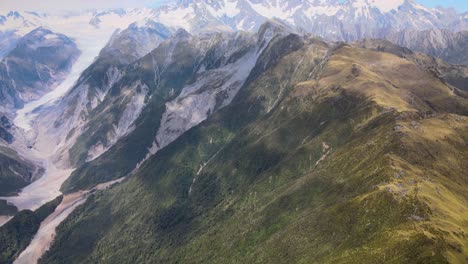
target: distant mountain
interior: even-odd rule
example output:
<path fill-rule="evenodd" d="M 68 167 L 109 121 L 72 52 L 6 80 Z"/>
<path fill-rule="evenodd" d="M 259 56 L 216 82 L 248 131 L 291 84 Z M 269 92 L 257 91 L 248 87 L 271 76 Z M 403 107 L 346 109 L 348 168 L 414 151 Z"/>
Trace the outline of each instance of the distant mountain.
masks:
<path fill-rule="evenodd" d="M 101 182 L 118 178 L 137 168 L 145 159 L 171 143 L 184 133 L 227 105 L 250 77 L 253 71 L 262 67 L 259 63 L 270 64 L 274 57 L 260 56 L 274 36 L 282 26 L 274 24 L 266 24 L 258 34 L 242 33 L 217 33 L 198 35 L 192 35 L 181 29 L 150 53 L 120 73 L 120 80 L 113 85 L 105 99 L 89 114 L 90 118 L 83 131 L 74 130 L 75 136 L 79 135 L 69 152 L 71 164 L 81 166 L 71 176 L 62 189 L 67 192 L 80 188 L 85 188 Z M 113 175 L 104 176 L 101 172 L 110 166 L 117 168 Z M 68 114 L 61 116 L 59 120 L 69 120 Z M 134 155 L 126 155 L 130 150 Z"/>
<path fill-rule="evenodd" d="M 164 40 L 171 36 L 173 32 L 172 30 L 164 25 L 148 19 L 133 23 L 126 29 L 122 30 L 118 29 L 113 35 L 106 46 L 100 51 L 100 58 L 116 59 L 115 60 L 114 64 L 129 64 L 144 56 L 154 49 Z"/>
<path fill-rule="evenodd" d="M 4 15 L 0 15 L 0 58 L 1 58 L 10 52 L 16 45 L 20 38 L 30 32 L 36 28 L 41 26 L 42 22 L 40 21 L 41 19 L 38 14 L 27 12 L 22 13 L 12 11 Z"/>
<path fill-rule="evenodd" d="M 1 61 L 0 66 L 0 110 L 10 107 L 21 108 L 25 102 L 29 102 L 37 99 L 46 93 L 50 91 L 64 79 L 69 72 L 75 60 L 79 56 L 80 52 L 74 42 L 64 35 L 53 33 L 52 31 L 42 28 L 37 28 L 24 36 L 17 43 L 15 48 L 8 53 Z"/>
<path fill-rule="evenodd" d="M 367 37 L 380 38 L 391 32 L 398 32 L 406 29 L 423 30 L 434 28 L 442 28 L 457 31 L 464 27 L 466 30 L 466 18 L 451 10 L 429 9 L 410 0 L 387 1 L 383 0 L 349 0 L 342 3 L 338 0 L 324 1 L 309 1 L 305 0 L 293 1 L 260 1 L 236 0 L 234 1 L 226 0 L 222 1 L 180 1 L 178 5 L 174 5 L 173 11 L 167 10 L 166 13 L 184 11 L 188 13 L 206 12 L 234 29 L 249 30 L 255 30 L 268 18 L 277 18 L 283 20 L 290 25 L 326 39 L 349 41 Z"/>
<path fill-rule="evenodd" d="M 379 0 L 349 0 L 342 2 L 338 0 L 298 0 L 292 1 L 276 0 L 179 0 L 174 1 L 155 9 L 140 9 L 114 10 L 105 12 L 85 13 L 72 14 L 66 17 L 80 17 L 96 28 L 102 27 L 112 20 L 118 24 L 126 20 L 131 20 L 135 21 L 149 19 L 163 24 L 173 29 L 182 28 L 190 32 L 211 31 L 242 30 L 255 31 L 268 19 L 274 18 L 283 20 L 287 24 L 318 36 L 333 40 L 350 41 L 363 38 L 381 38 L 392 32 L 399 32 L 405 30 L 415 30 L 419 31 L 437 28 L 452 31 L 468 30 L 468 14 L 460 14 L 452 9 L 435 9 L 427 8 L 411 0 L 397 0 L 393 1 Z M 35 13 L 26 13 L 12 12 L 0 19 L 0 32 L 18 31 L 18 34 L 34 27 L 56 23 L 50 21 L 60 19 L 56 16 L 39 15 Z"/>
<path fill-rule="evenodd" d="M 447 30 L 437 29 L 431 29 L 422 31 L 408 30 L 396 33 L 392 33 L 386 36 L 387 39 L 399 45 L 406 47 L 415 51 L 419 51 L 455 64 L 463 64 L 468 65 L 468 31 L 463 31 L 454 33 Z"/>
<path fill-rule="evenodd" d="M 15 46 L 17 42 L 20 38 L 21 37 L 13 32 L 0 32 L 0 59 L 2 58 L 10 52 Z"/>
<path fill-rule="evenodd" d="M 182 28 L 191 33 L 208 32 L 256 31 L 267 19 L 277 19 L 300 32 L 305 32 L 330 40 L 347 42 L 365 38 L 402 39 L 401 34 L 406 35 L 406 39 L 396 43 L 408 47 L 412 34 L 407 32 L 417 32 L 431 30 L 440 30 L 448 33 L 468 30 L 468 13 L 461 14 L 452 9 L 427 8 L 412 0 L 348 0 L 343 2 L 338 0 L 298 0 L 292 1 L 276 0 L 180 0 L 170 2 L 158 8 L 122 9 L 99 12 L 76 12 L 64 16 L 40 14 L 28 12 L 11 12 L 0 17 L 0 45 L 3 54 L 14 47 L 19 38 L 39 26 L 43 26 L 76 39 L 86 38 L 86 42 L 95 42 L 102 47 L 109 39 L 111 33 L 117 29 L 124 30 L 133 22 L 146 23 L 150 21 L 161 24 L 173 31 Z M 428 35 L 424 41 L 432 41 Z M 96 32 L 87 37 L 90 32 Z M 452 50 L 447 46 L 446 51 Z M 75 34 L 79 31 L 83 34 Z"/>
<path fill-rule="evenodd" d="M 394 1 L 378 0 L 348 0 L 343 2 L 336 0 L 299 0 L 293 1 L 277 0 L 197 0 L 187 1 L 181 0 L 156 9 L 148 13 L 149 17 L 154 20 L 174 28 L 181 27 L 191 32 L 221 30 L 240 30 L 255 31 L 268 19 L 274 18 L 283 20 L 288 25 L 327 39 L 349 41 L 365 38 L 384 38 L 389 32 L 399 32 L 405 30 L 415 30 L 419 31 L 436 28 L 457 31 L 468 29 L 468 19 L 466 14 L 459 14 L 450 9 L 429 9 L 411 0 L 398 0 Z M 102 21 L 101 16 L 109 15 L 109 13 L 95 14 L 93 21 Z M 125 16 L 126 12 L 122 10 L 118 15 Z"/>

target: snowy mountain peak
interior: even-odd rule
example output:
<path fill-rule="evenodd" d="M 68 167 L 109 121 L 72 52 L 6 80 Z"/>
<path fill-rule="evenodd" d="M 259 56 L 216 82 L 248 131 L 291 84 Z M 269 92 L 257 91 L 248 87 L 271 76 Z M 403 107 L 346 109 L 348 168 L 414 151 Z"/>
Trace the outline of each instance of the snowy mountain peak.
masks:
<path fill-rule="evenodd" d="M 127 9 L 87 12 L 75 12 L 66 16 L 52 15 L 39 15 L 35 13 L 11 11 L 0 16 L 0 36 L 6 37 L 8 32 L 8 41 L 0 41 L 0 58 L 15 46 L 15 41 L 29 32 L 40 26 L 45 26 L 55 32 L 61 33 L 76 39 L 79 46 L 89 45 L 89 40 L 98 40 L 99 44 L 89 57 L 96 56 L 105 45 L 116 29 L 124 30 L 133 23 L 140 27 L 144 27 L 151 21 L 159 23 L 174 33 L 180 27 L 191 33 L 208 32 L 257 31 L 264 22 L 269 19 L 280 19 L 290 27 L 328 39 L 349 41 L 364 38 L 383 38 L 391 32 L 399 32 L 407 30 L 414 30 L 418 31 L 436 28 L 452 31 L 468 30 L 467 14 L 459 14 L 451 9 L 433 9 L 423 6 L 412 0 L 252 0 L 176 0 L 155 9 L 145 8 Z"/>
<path fill-rule="evenodd" d="M 294 14 L 297 11 L 306 8 L 319 9 L 325 7 L 332 9 L 362 8 L 369 9 L 375 8 L 384 13 L 396 10 L 408 0 L 348 0 L 344 2 L 337 0 L 295 0 L 291 1 L 283 0 L 180 0 L 173 6 L 177 6 L 185 8 L 192 6 L 206 6 L 216 11 L 217 16 L 220 14 L 232 17 L 240 13 L 240 7 L 249 7 L 260 13 L 262 15 L 268 17 L 277 17 L 283 19 Z M 412 2 L 411 0 L 407 2 Z"/>
<path fill-rule="evenodd" d="M 397 10 L 398 8 L 399 7 L 405 3 L 405 0 L 349 0 L 349 4 L 356 8 L 376 8 L 380 10 L 380 11 L 384 13 L 389 12 L 393 10 Z"/>

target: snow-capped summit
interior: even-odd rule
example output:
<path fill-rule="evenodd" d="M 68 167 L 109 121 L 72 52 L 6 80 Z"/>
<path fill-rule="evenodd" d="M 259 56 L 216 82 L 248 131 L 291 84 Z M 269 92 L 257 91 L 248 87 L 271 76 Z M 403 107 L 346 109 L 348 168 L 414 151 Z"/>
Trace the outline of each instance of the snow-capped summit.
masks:
<path fill-rule="evenodd" d="M 431 9 L 425 7 L 412 0 L 349 0 L 342 2 L 338 0 L 296 0 L 292 1 L 280 0 L 181 0 L 154 10 L 155 18 L 162 23 L 166 23 L 171 26 L 179 26 L 191 31 L 196 31 L 204 28 L 204 25 L 213 25 L 219 22 L 235 30 L 257 30 L 265 20 L 275 18 L 283 20 L 291 26 L 301 28 L 305 31 L 327 38 L 337 40 L 352 40 L 364 37 L 381 37 L 389 32 L 395 32 L 409 29 L 422 30 L 433 28 L 442 28 L 450 30 L 457 30 L 464 29 L 467 25 L 460 26 L 462 14 L 448 15 L 449 10 Z"/>
<path fill-rule="evenodd" d="M 69 73 L 70 69 L 80 52 L 74 42 L 66 36 L 62 34 L 58 34 L 42 27 L 40 27 L 27 34 L 17 42 L 16 47 L 9 52 L 3 59 L 0 65 L 0 100 L 1 108 L 22 107 L 25 102 L 37 100 L 57 86 L 65 77 Z"/>
<path fill-rule="evenodd" d="M 61 33 L 70 34 L 70 27 L 63 26 L 72 24 L 77 27 L 93 27 L 98 30 L 112 28 L 111 32 L 118 28 L 123 30 L 132 23 L 149 19 L 162 24 L 173 30 L 183 28 L 190 32 L 211 31 L 225 31 L 240 30 L 255 31 L 268 19 L 276 18 L 283 20 L 292 27 L 297 27 L 314 34 L 330 39 L 347 41 L 367 37 L 381 37 L 389 32 L 396 32 L 404 30 L 424 30 L 435 28 L 457 31 L 467 29 L 466 14 L 458 14 L 452 10 L 442 9 L 431 9 L 423 6 L 412 0 L 348 0 L 344 1 L 334 0 L 296 0 L 292 1 L 282 0 L 177 0 L 157 8 L 121 9 L 98 12 L 77 13 L 63 17 L 52 15 L 39 15 L 35 13 L 19 12 L 12 11 L 4 15 L 0 15 L 0 32 L 13 32 L 21 36 L 39 26 L 45 26 Z"/>
<path fill-rule="evenodd" d="M 384 13 L 389 12 L 393 10 L 397 10 L 399 7 L 405 3 L 405 0 L 349 0 L 349 2 L 353 7 L 358 8 L 375 8 L 379 10 L 380 12 Z"/>
<path fill-rule="evenodd" d="M 118 64 L 127 64 L 133 62 L 133 61 L 142 57 L 158 46 L 160 42 L 168 38 L 173 32 L 164 25 L 149 19 L 147 19 L 133 23 L 126 29 L 122 31 L 118 30 L 113 34 L 110 40 L 105 47 L 101 50 L 100 55 L 111 59 Z"/>

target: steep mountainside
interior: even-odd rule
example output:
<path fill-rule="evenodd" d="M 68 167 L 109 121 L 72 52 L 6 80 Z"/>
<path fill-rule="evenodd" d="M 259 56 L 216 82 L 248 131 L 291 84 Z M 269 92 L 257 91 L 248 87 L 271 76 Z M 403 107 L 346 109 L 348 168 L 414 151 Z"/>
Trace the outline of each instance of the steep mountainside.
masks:
<path fill-rule="evenodd" d="M 168 28 L 162 24 L 149 20 L 132 23 L 128 28 L 121 31 L 117 30 L 100 53 L 101 59 L 105 58 L 116 64 L 129 64 L 140 58 L 141 58 L 157 47 L 163 41 L 169 37 L 173 32 Z"/>
<path fill-rule="evenodd" d="M 121 140 L 113 142 L 109 140 L 108 128 L 99 116 L 91 123 L 92 133 L 84 134 L 77 139 L 76 143 L 70 150 L 70 161 L 80 164 L 88 158 L 89 162 L 78 168 L 64 185 L 63 190 L 68 192 L 90 187 L 94 185 L 127 175 L 149 156 L 170 143 L 187 130 L 203 121 L 210 115 L 227 105 L 246 81 L 255 65 L 260 68 L 258 59 L 263 58 L 263 63 L 268 64 L 276 55 L 269 58 L 262 52 L 275 34 L 287 34 L 286 28 L 279 24 L 272 22 L 264 25 L 258 34 L 240 33 L 231 34 L 221 33 L 193 36 L 182 30 L 149 54 L 131 66 L 114 89 L 126 88 L 135 91 L 141 90 L 144 94 L 139 109 L 131 109 L 130 115 L 121 115 L 126 119 L 122 119 L 113 127 L 120 127 L 120 123 L 126 124 L 121 130 Z M 111 104 L 116 111 L 125 110 L 115 104 L 108 103 L 114 101 L 121 101 L 120 97 L 128 95 L 117 90 L 107 98 L 108 102 L 101 104 L 107 110 Z M 114 170 L 112 175 L 105 173 L 110 165 Z M 109 150 L 100 155 L 107 146 L 112 146 Z M 95 155 L 96 159 L 89 159 L 90 154 Z M 145 87 L 139 90 L 137 86 Z M 127 155 L 130 151 L 134 155 Z"/>
<path fill-rule="evenodd" d="M 349 41 L 367 37 L 382 37 L 391 32 L 397 32 L 408 29 L 417 30 L 422 30 L 434 28 L 442 28 L 454 31 L 466 30 L 468 25 L 466 15 L 458 14 L 453 10 L 445 9 L 429 9 L 411 0 L 396 0 L 392 1 L 380 0 L 349 0 L 345 1 L 331 0 L 297 0 L 293 1 L 281 0 L 188 0 L 170 1 L 162 7 L 151 11 L 150 16 L 154 19 L 166 25 L 173 27 L 182 27 L 191 32 L 221 30 L 229 28 L 236 30 L 257 30 L 265 20 L 275 18 L 280 19 L 292 26 L 329 39 Z M 94 21 L 99 21 L 101 16 L 105 17 L 110 13 L 100 13 L 95 15 Z M 125 14 L 125 10 L 121 10 L 120 14 Z"/>
<path fill-rule="evenodd" d="M 271 31 L 259 30 L 257 45 L 265 46 L 245 81 L 230 104 L 214 113 L 164 148 L 148 158 L 130 178 L 108 192 L 95 194 L 60 226 L 53 246 L 42 259 L 41 263 L 229 263 L 234 262 L 257 263 L 436 263 L 462 263 L 468 261 L 468 213 L 466 182 L 468 146 L 468 103 L 466 92 L 447 82 L 427 56 L 410 53 L 391 44 L 363 43 L 371 49 L 325 43 L 316 39 L 304 38 L 270 25 L 281 34 L 263 34 Z M 130 137 L 116 145 L 116 149 L 127 149 L 127 153 L 139 153 L 130 147 L 137 137 Z M 113 172 L 122 170 L 116 165 L 126 163 L 129 155 L 115 155 L 113 159 Z M 158 87 L 161 94 L 167 94 L 175 87 L 166 84 Z M 272 35 L 271 42 L 262 41 L 266 35 Z M 157 125 L 145 131 L 156 131 Z"/>
<path fill-rule="evenodd" d="M 77 138 L 81 136 L 88 141 L 99 141 L 101 137 L 106 137 L 102 150 L 96 150 L 103 152 L 105 148 L 113 144 L 127 129 L 138 115 L 138 108 L 142 106 L 145 92 L 134 87 L 126 87 L 126 93 L 120 93 L 122 77 L 126 71 L 127 66 L 147 54 L 172 34 L 170 30 L 162 25 L 149 21 L 143 24 L 134 23 L 124 30 L 115 32 L 109 42 L 101 51 L 99 55 L 90 66 L 85 69 L 73 86 L 55 106 L 44 110 L 37 119 L 37 123 L 41 123 L 46 132 L 44 136 L 47 142 L 51 141 L 61 146 L 55 155 L 58 160 L 63 161 L 61 166 L 68 166 L 68 149 L 74 145 Z M 81 151 L 76 153 L 82 163 L 87 159 L 94 159 L 92 150 L 88 156 L 87 150 L 94 144 L 81 143 L 86 146 L 86 152 Z M 120 85 L 118 91 L 112 90 L 115 85 Z M 95 134 L 100 130 L 101 135 Z M 73 160 L 73 164 L 80 163 Z"/>
<path fill-rule="evenodd" d="M 0 64 L 0 111 L 12 107 L 21 108 L 25 102 L 36 100 L 59 84 L 69 72 L 72 65 L 80 52 L 74 42 L 64 35 L 54 33 L 49 30 L 43 28 L 39 28 L 29 33 L 21 39 L 13 50 L 8 53 L 2 60 Z"/>

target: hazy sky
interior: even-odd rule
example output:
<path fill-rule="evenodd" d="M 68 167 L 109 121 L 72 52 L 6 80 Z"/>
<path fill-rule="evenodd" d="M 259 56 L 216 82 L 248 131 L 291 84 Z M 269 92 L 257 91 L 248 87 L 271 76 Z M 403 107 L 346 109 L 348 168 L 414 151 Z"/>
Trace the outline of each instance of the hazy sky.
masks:
<path fill-rule="evenodd" d="M 116 8 L 139 7 L 150 6 L 152 7 L 157 6 L 162 2 L 168 0 L 0 0 L 0 12 L 4 12 L 12 10 L 22 10 L 31 11 L 48 12 L 65 11 L 85 9 L 99 9 Z M 468 11 L 468 0 L 416 0 L 420 3 L 432 7 L 439 6 L 450 7 L 454 7 L 460 11 Z M 393 0 L 385 0 L 389 2 Z"/>
<path fill-rule="evenodd" d="M 430 7 L 440 6 L 449 7 L 453 7 L 459 10 L 460 11 L 468 11 L 468 0 L 417 0 L 417 2 Z"/>
<path fill-rule="evenodd" d="M 17 10 L 32 11 L 45 12 L 68 11 L 87 9 L 97 9 L 120 8 L 133 8 L 149 6 L 156 6 L 164 0 L 0 0 L 0 12 L 4 12 L 12 10 Z"/>

